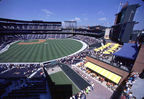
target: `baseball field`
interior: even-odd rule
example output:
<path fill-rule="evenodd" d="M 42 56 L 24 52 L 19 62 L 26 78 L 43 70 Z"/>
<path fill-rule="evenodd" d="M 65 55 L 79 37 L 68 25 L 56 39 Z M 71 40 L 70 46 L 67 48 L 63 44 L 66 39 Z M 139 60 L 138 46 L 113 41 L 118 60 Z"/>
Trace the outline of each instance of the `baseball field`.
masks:
<path fill-rule="evenodd" d="M 45 40 L 43 39 L 41 40 L 33 40 L 19 41 L 11 45 L 8 49 L 8 50 L 0 54 L 0 63 L 13 62 L 43 62 L 48 61 L 59 58 L 72 54 L 76 52 L 82 48 L 83 44 L 80 42 L 75 40 L 69 39 L 49 39 Z"/>

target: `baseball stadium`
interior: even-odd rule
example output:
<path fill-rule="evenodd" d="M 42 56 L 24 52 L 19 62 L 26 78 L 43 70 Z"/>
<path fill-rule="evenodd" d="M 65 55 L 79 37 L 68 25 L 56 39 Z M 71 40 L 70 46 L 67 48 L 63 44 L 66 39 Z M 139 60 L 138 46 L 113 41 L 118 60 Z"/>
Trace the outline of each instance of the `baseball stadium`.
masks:
<path fill-rule="evenodd" d="M 144 81 L 144 64 L 143 60 L 144 56 L 144 30 L 134 31 L 133 28 L 137 22 L 133 21 L 135 14 L 136 10 L 141 6 L 138 4 L 134 4 L 130 5 L 127 3 L 122 6 L 120 11 L 116 14 L 115 23 L 110 27 L 100 25 L 94 26 L 78 27 L 77 23 L 81 21 L 80 19 L 61 22 L 62 21 L 53 21 L 31 20 L 22 20 L 7 18 L 0 18 L 0 98 L 3 99 L 142 99 L 144 98 L 142 89 Z M 42 10 L 49 16 L 48 14 L 54 15 L 55 14 L 44 9 Z"/>

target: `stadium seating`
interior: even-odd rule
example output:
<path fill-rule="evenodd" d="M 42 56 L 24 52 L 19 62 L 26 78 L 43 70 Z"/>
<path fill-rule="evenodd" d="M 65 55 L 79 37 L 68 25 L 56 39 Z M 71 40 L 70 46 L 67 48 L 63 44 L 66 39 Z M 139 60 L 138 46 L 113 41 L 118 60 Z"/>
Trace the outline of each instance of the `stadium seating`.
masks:
<path fill-rule="evenodd" d="M 21 40 L 36 39 L 52 39 L 50 38 L 59 39 L 67 38 L 72 36 L 72 34 L 15 34 L 13 35 L 2 35 L 0 38 L 0 42 L 1 40 L 0 45 L 0 50 L 1 50 L 7 45 L 15 41 Z"/>
<path fill-rule="evenodd" d="M 98 48 L 94 49 L 96 52 L 101 51 L 102 51 L 112 45 L 112 43 L 107 43 L 107 44 Z"/>
<path fill-rule="evenodd" d="M 22 64 L 18 65 L 10 64 L 5 65 L 7 64 L 1 64 L 0 67 L 0 78 L 14 78 L 25 77 L 29 77 L 29 76 L 40 68 L 40 65 L 38 64 Z M 41 70 L 37 72 L 34 76 L 39 77 L 41 76 L 42 71 Z"/>
<path fill-rule="evenodd" d="M 15 89 L 13 90 L 9 93 L 8 94 L 8 95 L 3 97 L 3 99 L 9 99 L 9 97 L 13 99 L 14 98 L 21 98 L 26 99 L 24 98 L 30 99 L 28 98 L 39 99 L 40 98 L 40 94 L 42 93 L 46 93 L 46 80 L 43 78 L 36 78 L 34 79 L 30 79 L 25 81 L 25 86 L 20 87 L 19 89 Z"/>

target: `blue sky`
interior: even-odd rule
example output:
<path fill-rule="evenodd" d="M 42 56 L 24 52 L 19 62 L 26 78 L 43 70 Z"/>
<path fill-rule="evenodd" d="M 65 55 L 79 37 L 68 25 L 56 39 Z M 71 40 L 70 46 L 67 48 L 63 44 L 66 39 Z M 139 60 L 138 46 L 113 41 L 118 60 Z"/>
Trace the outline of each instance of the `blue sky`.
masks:
<path fill-rule="evenodd" d="M 115 16 L 115 15 L 118 11 L 119 6 L 120 2 L 124 3 L 127 1 L 125 0 L 1 0 L 0 3 L 0 17 L 2 18 L 6 18 L 24 20 L 35 20 L 54 21 L 62 21 L 75 20 L 77 21 L 79 26 L 83 26 L 88 25 L 86 26 L 96 25 L 100 25 L 111 26 L 114 24 Z M 139 24 L 135 25 L 135 29 L 143 29 L 144 27 L 144 2 L 141 1 L 143 0 L 126 0 L 130 3 L 128 4 L 133 4 L 138 3 L 142 6 L 137 10 L 134 20 L 139 22 Z"/>

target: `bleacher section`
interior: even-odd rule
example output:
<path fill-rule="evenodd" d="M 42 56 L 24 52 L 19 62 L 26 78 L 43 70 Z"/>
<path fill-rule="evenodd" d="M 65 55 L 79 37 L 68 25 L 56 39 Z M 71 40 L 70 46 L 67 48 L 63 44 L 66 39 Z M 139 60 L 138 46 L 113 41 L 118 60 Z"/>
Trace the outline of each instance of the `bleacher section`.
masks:
<path fill-rule="evenodd" d="M 46 88 L 46 79 L 42 78 L 37 78 L 33 79 L 25 80 L 25 81 L 21 83 L 24 83 L 23 86 L 22 86 L 18 89 L 13 90 L 9 93 L 8 94 L 8 95 L 3 97 L 3 99 L 40 99 L 40 95 L 45 93 L 45 95 L 47 91 Z"/>
<path fill-rule="evenodd" d="M 82 40 L 82 41 L 87 43 L 89 46 L 92 45 L 96 44 L 101 40 L 94 38 L 96 37 L 92 37 L 80 35 L 76 35 L 71 38 L 75 39 Z"/>
<path fill-rule="evenodd" d="M 99 52 L 97 51 L 102 51 L 107 48 L 111 46 L 113 44 L 111 43 L 107 43 L 107 44 L 98 48 L 94 49 L 94 51 Z"/>
<path fill-rule="evenodd" d="M 115 56 L 114 53 L 116 53 L 120 51 L 123 47 L 123 45 L 120 45 L 116 43 L 107 43 L 107 44 L 98 48 L 95 48 L 93 52 L 95 53 L 90 56 L 91 57 L 100 61 L 108 64 L 115 67 L 123 70 L 128 72 L 131 71 L 133 64 L 134 61 L 131 61 L 127 59 L 124 59 L 120 57 Z"/>
<path fill-rule="evenodd" d="M 2 31 L 2 33 L 8 33 L 19 32 L 19 31 L 23 32 L 34 31 L 32 30 L 38 31 L 42 31 L 40 30 L 47 31 L 60 31 L 61 29 L 62 23 L 60 22 L 55 22 L 39 21 L 30 21 L 18 20 L 10 19 L 0 18 L 0 31 Z"/>
<path fill-rule="evenodd" d="M 11 64 L 0 64 L 0 78 L 3 78 L 1 79 L 6 78 L 22 78 L 20 77 L 26 78 L 30 76 L 34 73 L 36 72 L 37 73 L 33 76 L 37 77 L 41 77 L 41 76 L 43 72 L 41 69 L 39 64 L 21 64 L 17 65 Z"/>
<path fill-rule="evenodd" d="M 6 89 L 10 84 L 11 86 L 11 82 L 9 81 L 5 81 L 7 80 L 0 79 L 0 95 L 1 97 L 3 93 L 4 94 L 6 90 Z"/>
<path fill-rule="evenodd" d="M 72 36 L 72 34 L 14 34 L 12 35 L 1 35 L 0 38 L 0 42 L 1 40 L 0 45 L 0 49 L 1 51 L 4 47 L 12 42 L 20 40 L 24 40 L 35 39 L 62 39 L 67 38 Z"/>
<path fill-rule="evenodd" d="M 39 64 L 16 64 L 18 65 L 12 64 L 1 64 L 0 67 L 4 70 L 1 70 L 0 75 L 0 99 L 33 99 L 48 98 L 46 97 L 50 96 L 48 85 L 46 81 L 46 79 L 43 74 L 44 74 L 43 70 L 40 66 Z M 1 67 L 8 68 L 7 70 L 6 70 Z M 48 99 L 50 99 L 49 97 Z"/>

